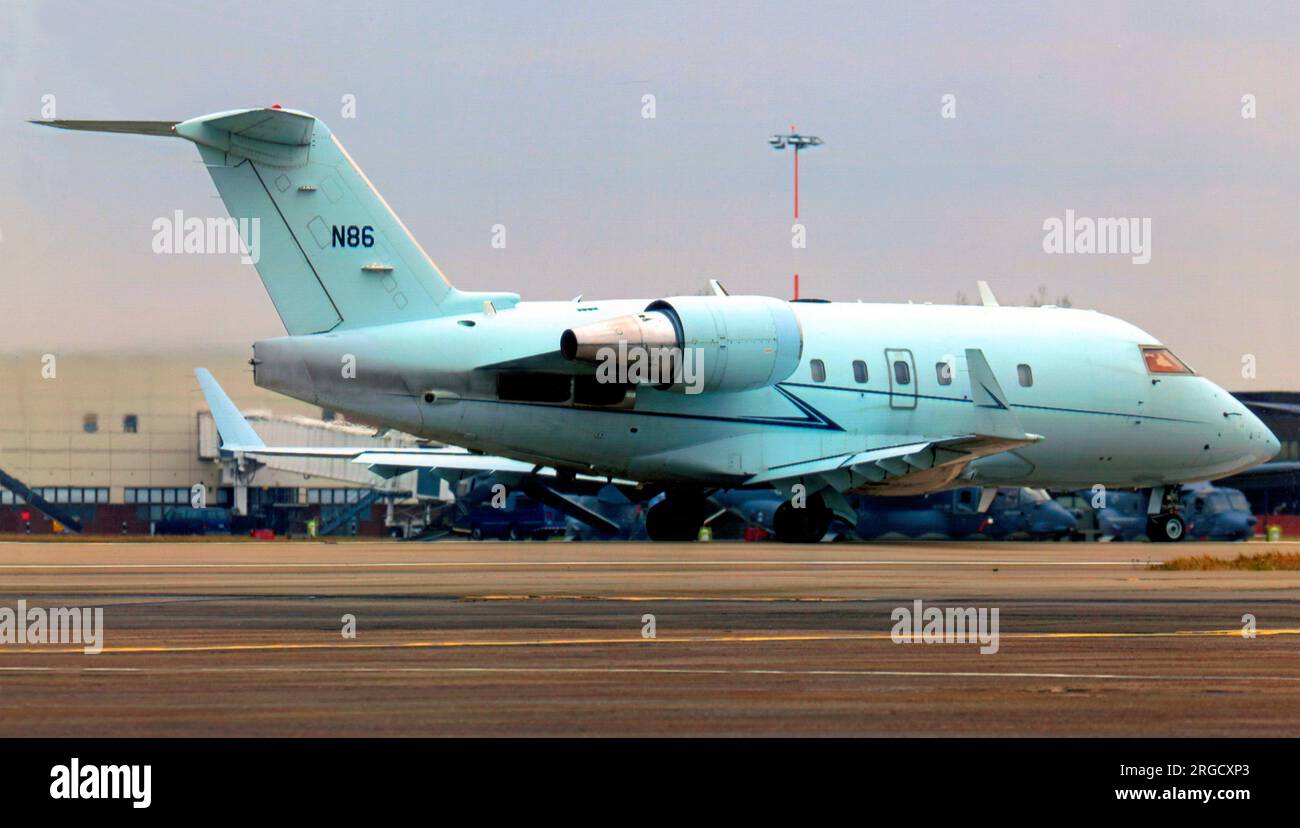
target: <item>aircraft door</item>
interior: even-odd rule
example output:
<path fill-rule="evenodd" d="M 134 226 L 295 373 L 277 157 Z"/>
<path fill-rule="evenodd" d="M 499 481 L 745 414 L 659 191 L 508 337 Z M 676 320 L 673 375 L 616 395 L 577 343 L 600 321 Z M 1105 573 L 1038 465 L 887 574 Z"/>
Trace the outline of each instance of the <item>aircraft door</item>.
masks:
<path fill-rule="evenodd" d="M 909 349 L 885 349 L 890 392 L 890 407 L 897 409 L 915 409 L 917 400 L 917 379 L 913 355 Z"/>

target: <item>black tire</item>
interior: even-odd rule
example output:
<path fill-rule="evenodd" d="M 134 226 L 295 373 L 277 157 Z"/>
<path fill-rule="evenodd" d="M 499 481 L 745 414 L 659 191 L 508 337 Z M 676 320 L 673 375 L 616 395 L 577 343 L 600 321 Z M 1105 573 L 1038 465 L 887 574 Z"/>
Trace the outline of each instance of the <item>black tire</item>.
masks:
<path fill-rule="evenodd" d="M 652 541 L 684 542 L 697 540 L 700 528 L 706 515 L 704 501 L 679 497 L 664 499 L 651 508 L 646 516 L 646 531 Z"/>
<path fill-rule="evenodd" d="M 1186 526 L 1184 520 L 1176 514 L 1158 515 L 1149 519 L 1147 525 L 1147 536 L 1153 542 L 1181 542 L 1186 535 Z"/>
<path fill-rule="evenodd" d="M 783 503 L 773 514 L 773 531 L 778 541 L 789 543 L 816 543 L 821 541 L 829 529 L 833 515 L 819 497 L 814 497 L 802 508 L 795 508 L 791 502 Z"/>

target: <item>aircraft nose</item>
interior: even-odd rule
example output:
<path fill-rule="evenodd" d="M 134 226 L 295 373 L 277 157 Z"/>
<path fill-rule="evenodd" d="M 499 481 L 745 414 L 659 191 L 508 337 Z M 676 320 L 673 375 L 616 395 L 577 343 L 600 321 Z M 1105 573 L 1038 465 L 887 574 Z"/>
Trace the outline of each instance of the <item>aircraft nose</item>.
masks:
<path fill-rule="evenodd" d="M 1265 426 L 1261 422 L 1260 426 L 1266 438 L 1267 455 L 1265 459 L 1266 462 L 1277 456 L 1281 450 L 1280 440 Z"/>
<path fill-rule="evenodd" d="M 1266 462 L 1277 456 L 1281 450 L 1280 442 L 1270 429 L 1252 412 L 1247 409 L 1246 416 L 1246 430 L 1255 443 L 1255 451 L 1261 462 Z"/>
<path fill-rule="evenodd" d="M 1281 447 L 1279 440 L 1249 407 L 1238 400 L 1229 398 L 1229 402 L 1224 411 L 1223 417 L 1231 422 L 1232 445 L 1244 457 L 1249 457 L 1257 464 L 1269 461 L 1280 453 Z"/>

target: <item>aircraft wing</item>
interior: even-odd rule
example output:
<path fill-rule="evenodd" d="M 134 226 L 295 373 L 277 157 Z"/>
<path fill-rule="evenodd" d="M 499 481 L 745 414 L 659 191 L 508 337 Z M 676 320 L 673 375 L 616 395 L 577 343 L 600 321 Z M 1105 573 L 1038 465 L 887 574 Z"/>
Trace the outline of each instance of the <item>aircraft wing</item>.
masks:
<path fill-rule="evenodd" d="M 747 480 L 747 485 L 777 482 L 818 476 L 841 492 L 875 484 L 884 485 L 912 474 L 951 467 L 954 476 L 973 460 L 1030 444 L 1042 439 L 1039 435 L 1026 435 L 1022 440 L 976 434 L 968 434 L 902 444 L 862 452 L 831 457 L 770 469 Z"/>
<path fill-rule="evenodd" d="M 415 469 L 430 469 L 444 478 L 455 479 L 479 473 L 502 472 L 554 477 L 558 473 L 555 469 L 505 457 L 477 454 L 455 447 L 433 448 L 302 446 L 267 446 L 207 369 L 197 368 L 195 373 L 222 440 L 221 449 L 253 456 L 342 459 L 368 466 L 373 473 L 386 478 Z M 604 482 L 607 478 L 578 474 L 577 479 Z M 635 485 L 632 481 L 615 480 L 616 483 Z"/>
<path fill-rule="evenodd" d="M 974 410 L 974 429 L 969 433 L 926 437 L 858 452 L 818 458 L 774 467 L 748 478 L 746 485 L 768 484 L 784 491 L 796 483 L 803 483 L 811 493 L 828 489 L 838 492 L 858 490 L 887 494 L 910 494 L 936 490 L 951 482 L 974 460 L 1040 441 L 1042 436 L 1025 432 L 1008 403 L 982 352 L 978 349 L 967 349 L 965 353 Z"/>

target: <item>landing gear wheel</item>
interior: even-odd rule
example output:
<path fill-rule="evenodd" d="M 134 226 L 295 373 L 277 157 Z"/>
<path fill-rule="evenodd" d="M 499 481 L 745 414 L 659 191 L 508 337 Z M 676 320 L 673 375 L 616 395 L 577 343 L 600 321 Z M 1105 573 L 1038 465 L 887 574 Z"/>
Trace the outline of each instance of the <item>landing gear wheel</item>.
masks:
<path fill-rule="evenodd" d="M 698 538 L 699 531 L 706 515 L 706 508 L 703 499 L 680 496 L 665 498 L 650 509 L 646 517 L 646 531 L 652 541 L 692 541 Z"/>
<path fill-rule="evenodd" d="M 1148 519 L 1147 528 L 1148 538 L 1153 542 L 1178 542 L 1183 540 L 1186 528 L 1183 520 L 1178 514 L 1169 514 L 1167 515 L 1157 515 Z"/>
<path fill-rule="evenodd" d="M 790 543 L 815 543 L 822 540 L 830 526 L 833 516 L 820 497 L 809 498 L 804 508 L 796 508 L 791 502 L 787 502 L 778 507 L 773 516 L 773 531 L 779 541 Z"/>

